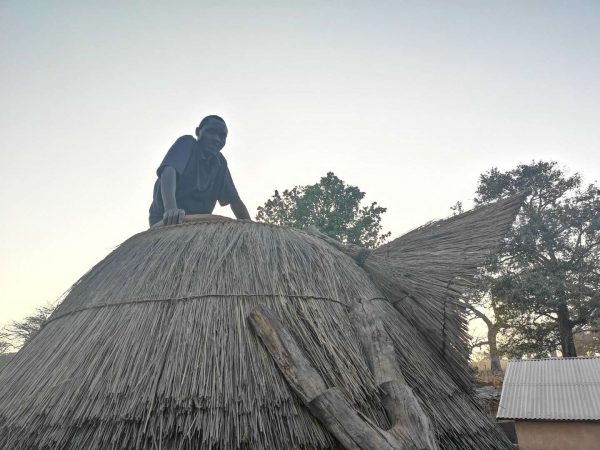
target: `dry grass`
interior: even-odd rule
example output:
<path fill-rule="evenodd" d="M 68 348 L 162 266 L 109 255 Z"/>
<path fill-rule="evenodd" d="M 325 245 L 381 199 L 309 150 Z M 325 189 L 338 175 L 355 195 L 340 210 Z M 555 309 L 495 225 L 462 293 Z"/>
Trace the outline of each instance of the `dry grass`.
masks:
<path fill-rule="evenodd" d="M 346 246 L 312 230 L 308 230 L 359 262 L 374 283 L 384 295 L 423 335 L 430 344 L 432 351 L 438 352 L 452 367 L 451 371 L 457 383 L 467 389 L 471 387 L 471 377 L 468 365 L 469 352 L 467 326 L 459 299 L 468 288 L 472 287 L 475 276 L 505 237 L 528 192 L 524 192 L 489 205 L 483 206 L 447 219 L 430 223 L 414 230 L 370 252 L 355 246 Z"/>
<path fill-rule="evenodd" d="M 245 317 L 258 304 L 268 305 L 293 334 L 329 386 L 339 386 L 350 403 L 383 428 L 389 426 L 371 373 L 348 313 L 355 301 L 373 301 L 387 313 L 386 330 L 393 339 L 404 375 L 432 419 L 442 449 L 487 449 L 510 448 L 474 399 L 456 380 L 462 377 L 439 351 L 431 351 L 430 332 L 439 328 L 439 318 L 433 315 L 430 322 L 399 304 L 393 307 L 354 261 L 321 240 L 292 229 L 238 221 L 218 220 L 151 229 L 126 241 L 78 281 L 42 330 L 0 373 L 0 448 L 11 450 L 41 448 L 80 449 L 186 449 L 213 448 L 232 449 L 337 448 L 333 439 L 298 401 L 252 332 Z M 420 240 L 409 238 L 402 252 L 410 256 Z M 423 267 L 416 259 L 407 259 L 410 271 Z M 439 291 L 429 286 L 427 296 Z"/>

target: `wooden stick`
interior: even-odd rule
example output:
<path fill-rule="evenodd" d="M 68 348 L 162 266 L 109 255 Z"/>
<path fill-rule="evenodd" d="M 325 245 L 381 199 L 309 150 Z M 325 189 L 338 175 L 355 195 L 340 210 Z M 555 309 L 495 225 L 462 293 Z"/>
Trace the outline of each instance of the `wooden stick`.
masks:
<path fill-rule="evenodd" d="M 327 428 L 346 449 L 353 450 L 411 450 L 417 448 L 406 444 L 392 434 L 382 430 L 355 411 L 347 402 L 340 391 L 336 388 L 331 388 L 312 400 L 308 406 L 312 414 L 320 420 L 323 425 Z"/>
<path fill-rule="evenodd" d="M 429 419 L 411 388 L 406 382 L 397 360 L 394 346 L 384 326 L 381 315 L 381 311 L 373 300 L 356 304 L 351 313 L 351 318 L 359 333 L 360 339 L 370 364 L 376 383 L 384 394 L 383 399 L 383 405 L 392 424 L 391 432 L 412 441 L 417 449 L 437 449 L 438 447 L 434 432 Z"/>
<path fill-rule="evenodd" d="M 337 388 L 327 389 L 323 380 L 307 359 L 291 334 L 265 306 L 258 306 L 248 315 L 252 326 L 288 383 L 299 396 L 312 413 L 345 448 L 355 450 L 395 450 L 438 449 L 427 418 L 409 387 L 395 379 L 383 382 L 381 386 L 386 395 L 384 406 L 394 421 L 404 421 L 404 423 L 395 423 L 390 432 L 381 429 L 351 407 Z M 394 363 L 384 361 L 389 354 L 391 343 L 376 338 L 377 344 L 369 349 L 371 353 L 374 348 L 386 348 L 385 352 L 376 370 L 380 379 L 394 375 L 402 377 Z M 371 333 L 378 334 L 369 329 L 365 334 Z"/>
<path fill-rule="evenodd" d="M 294 391 L 299 395 L 303 402 L 307 405 L 316 397 L 324 393 L 327 388 L 322 378 L 306 358 L 293 337 L 268 309 L 262 306 L 257 306 L 250 314 L 250 320 L 254 330 L 265 346 L 281 372 Z"/>

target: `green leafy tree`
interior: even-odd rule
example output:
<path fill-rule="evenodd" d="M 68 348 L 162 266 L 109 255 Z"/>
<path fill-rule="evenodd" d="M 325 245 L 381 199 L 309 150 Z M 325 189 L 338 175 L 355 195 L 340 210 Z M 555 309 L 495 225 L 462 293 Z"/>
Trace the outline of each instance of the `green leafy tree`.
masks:
<path fill-rule="evenodd" d="M 498 256 L 488 269 L 495 277 L 490 292 L 496 300 L 495 311 L 506 325 L 505 342 L 500 350 L 512 356 L 530 355 L 547 356 L 559 348 L 563 356 L 577 356 L 573 334 L 593 327 L 600 314 L 600 191 L 594 183 L 584 187 L 579 174 L 567 175 L 553 162 L 540 161 L 521 165 L 510 171 L 502 172 L 495 168 L 481 175 L 477 191 L 476 204 L 485 204 L 529 188 L 532 193 L 526 202 Z"/>
<path fill-rule="evenodd" d="M 382 233 L 381 216 L 387 210 L 374 202 L 368 205 L 360 205 L 366 194 L 357 187 L 346 184 L 330 171 L 317 184 L 304 186 L 297 186 L 289 190 L 284 190 L 281 194 L 276 190 L 273 196 L 262 206 L 258 208 L 257 219 L 264 222 L 299 228 L 314 226 L 327 235 L 342 242 L 354 244 L 369 248 L 375 247 L 383 243 L 389 237 L 391 233 Z"/>

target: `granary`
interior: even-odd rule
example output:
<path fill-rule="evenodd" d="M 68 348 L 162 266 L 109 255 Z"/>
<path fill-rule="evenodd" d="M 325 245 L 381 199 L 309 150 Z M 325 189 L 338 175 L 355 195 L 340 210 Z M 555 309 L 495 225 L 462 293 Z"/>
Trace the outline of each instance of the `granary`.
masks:
<path fill-rule="evenodd" d="M 600 357 L 580 357 L 578 358 L 562 358 L 515 360 L 509 363 L 505 376 L 497 418 L 514 420 L 520 450 L 600 450 Z"/>
<path fill-rule="evenodd" d="M 372 251 L 343 245 L 318 233 L 214 216 L 194 217 L 184 224 L 154 227 L 128 239 L 77 281 L 39 333 L 0 371 L 0 449 L 337 449 L 510 449 L 511 444 L 475 400 L 467 360 L 466 333 L 459 296 L 508 229 L 523 199 L 517 196 L 415 230 Z"/>

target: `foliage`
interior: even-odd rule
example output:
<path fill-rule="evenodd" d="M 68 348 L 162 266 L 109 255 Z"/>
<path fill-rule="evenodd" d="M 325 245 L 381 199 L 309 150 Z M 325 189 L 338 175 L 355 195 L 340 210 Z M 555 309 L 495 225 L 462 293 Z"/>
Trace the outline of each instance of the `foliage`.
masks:
<path fill-rule="evenodd" d="M 600 189 L 593 184 L 583 187 L 580 174 L 568 175 L 557 167 L 557 162 L 539 162 L 521 165 L 510 171 L 502 172 L 495 168 L 481 175 L 475 201 L 479 204 L 488 203 L 526 189 L 531 189 L 531 193 L 516 221 L 497 258 L 488 269 L 495 277 L 491 287 L 492 296 L 497 299 L 496 312 L 501 315 L 507 330 L 503 351 L 514 357 L 524 355 L 547 356 L 559 348 L 564 356 L 576 356 L 573 333 L 590 327 L 600 314 Z"/>
<path fill-rule="evenodd" d="M 6 330 L 2 329 L 1 331 L 0 329 L 0 354 L 8 353 L 12 350 L 12 346 L 10 342 L 10 338 Z"/>
<path fill-rule="evenodd" d="M 490 372 L 494 374 L 502 373 L 500 361 L 501 352 L 499 349 L 499 335 L 505 329 L 506 325 L 505 321 L 502 315 L 498 313 L 497 308 L 498 299 L 489 294 L 494 279 L 485 274 L 481 274 L 473 289 L 465 294 L 462 299 L 466 306 L 466 316 L 469 321 L 478 319 L 483 321 L 487 330 L 485 339 L 478 339 L 471 342 L 471 349 L 480 348 L 487 345 L 488 350 L 487 355 L 490 361 Z"/>
<path fill-rule="evenodd" d="M 596 329 L 592 330 L 588 330 L 575 334 L 574 338 L 575 340 L 575 345 L 579 354 L 583 356 L 600 356 L 600 329 Z"/>
<path fill-rule="evenodd" d="M 33 314 L 20 321 L 14 321 L 4 327 L 0 331 L 0 353 L 7 353 L 11 351 L 17 351 L 31 339 L 40 329 L 54 310 L 54 306 L 45 305 L 37 308 Z"/>
<path fill-rule="evenodd" d="M 508 321 L 509 327 L 504 330 L 502 340 L 498 347 L 500 353 L 510 358 L 515 358 L 519 359 L 523 357 L 532 358 L 543 358 L 556 355 L 556 349 L 560 347 L 560 340 L 557 328 L 553 321 L 547 320 L 539 321 L 532 326 L 533 321 L 530 316 L 525 314 L 522 318 L 518 318 L 514 321 Z"/>
<path fill-rule="evenodd" d="M 452 212 L 451 216 L 459 215 L 457 214 L 461 214 L 464 212 L 463 208 L 463 204 L 461 201 L 457 201 L 454 205 L 450 207 L 450 209 Z"/>
<path fill-rule="evenodd" d="M 355 186 L 347 185 L 331 171 L 317 183 L 313 185 L 297 186 L 289 190 L 284 190 L 281 194 L 276 190 L 272 198 L 268 200 L 264 205 L 258 208 L 257 219 L 264 222 L 299 228 L 314 226 L 323 233 L 342 242 L 354 244 L 369 248 L 375 247 L 383 243 L 389 237 L 391 233 L 382 233 L 381 215 L 386 212 L 386 208 L 380 206 L 375 202 L 365 206 L 360 205 L 366 194 Z"/>

